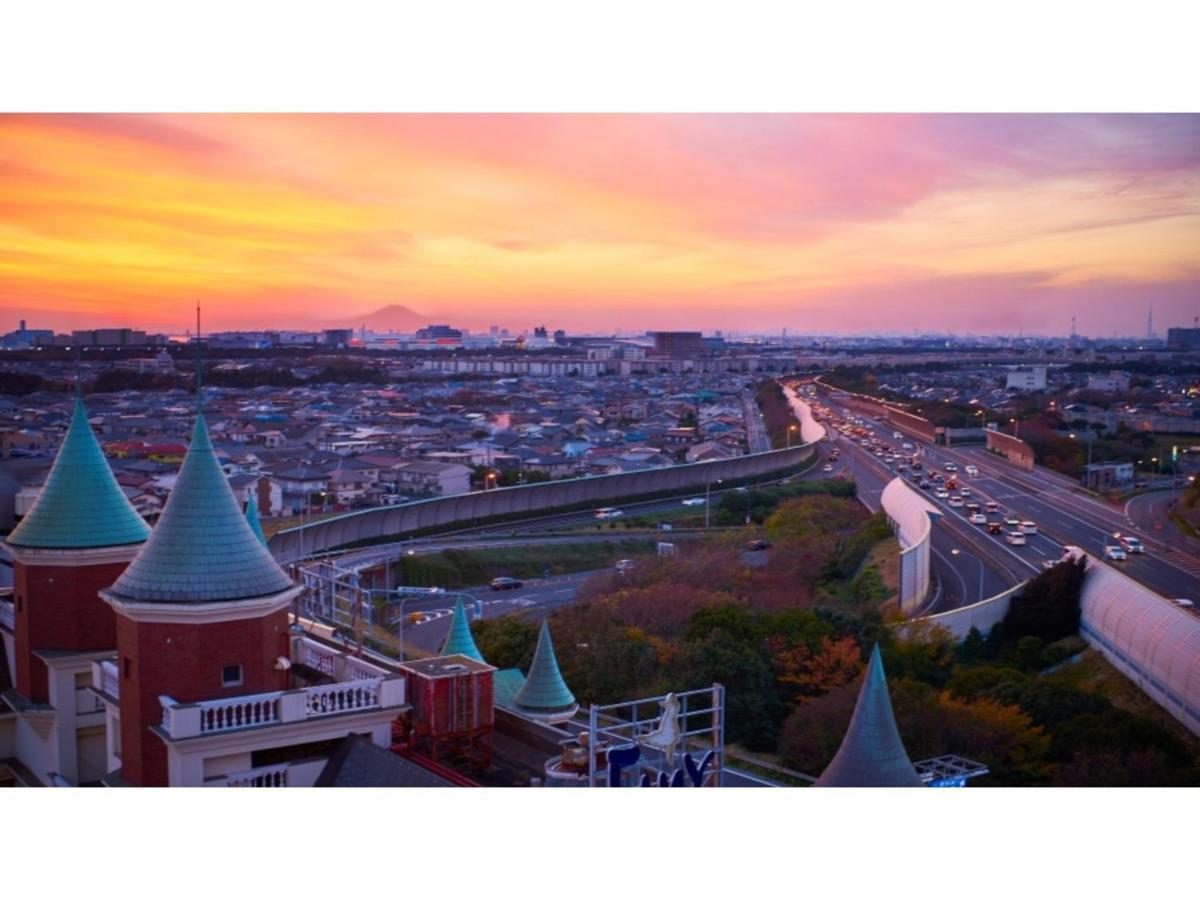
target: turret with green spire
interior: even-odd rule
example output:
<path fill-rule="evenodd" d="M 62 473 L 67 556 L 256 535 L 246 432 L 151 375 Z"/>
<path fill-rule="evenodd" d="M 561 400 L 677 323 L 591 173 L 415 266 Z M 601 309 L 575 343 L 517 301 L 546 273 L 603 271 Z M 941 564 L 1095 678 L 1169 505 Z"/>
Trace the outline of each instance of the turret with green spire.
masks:
<path fill-rule="evenodd" d="M 896 725 L 878 645 L 872 651 L 853 715 L 843 740 L 836 754 L 815 784 L 826 787 L 922 787 L 924 783 L 916 771 L 905 750 Z"/>
<path fill-rule="evenodd" d="M 543 620 L 538 642 L 530 669 L 523 685 L 513 701 L 513 708 L 524 715 L 548 721 L 560 721 L 571 718 L 578 709 L 578 704 L 565 682 L 559 669 L 547 620 Z"/>
<path fill-rule="evenodd" d="M 448 635 L 440 653 L 441 656 L 462 655 L 480 662 L 486 662 L 478 648 L 471 633 L 465 609 L 460 595 L 456 600 Z"/>
<path fill-rule="evenodd" d="M 149 540 L 105 596 L 121 601 L 156 603 L 188 603 L 219 602 L 263 597 L 289 590 L 293 585 L 288 575 L 280 568 L 243 513 L 216 456 L 203 415 L 198 414 L 192 440 L 175 485 Z"/>
<path fill-rule="evenodd" d="M 71 422 L 40 495 L 29 511 L 8 537 L 8 543 L 14 546 L 41 549 L 85 549 L 139 544 L 147 539 L 151 530 L 122 492 L 90 426 L 82 399 L 77 395 Z"/>

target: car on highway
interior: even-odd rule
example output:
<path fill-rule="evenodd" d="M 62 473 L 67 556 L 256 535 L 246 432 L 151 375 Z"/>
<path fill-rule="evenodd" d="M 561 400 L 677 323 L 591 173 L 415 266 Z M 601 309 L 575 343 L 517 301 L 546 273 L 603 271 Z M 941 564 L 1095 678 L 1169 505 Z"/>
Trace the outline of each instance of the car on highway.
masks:
<path fill-rule="evenodd" d="M 594 516 L 598 519 L 609 519 L 623 516 L 623 511 L 617 508 L 600 508 L 595 511 Z"/>
<path fill-rule="evenodd" d="M 974 476 L 978 476 L 979 472 L 978 468 L 972 464 L 966 465 L 964 470 L 967 475 Z"/>
<path fill-rule="evenodd" d="M 921 478 L 918 484 L 919 488 L 927 490 L 932 487 L 932 483 L 928 480 L 924 478 Z"/>
<path fill-rule="evenodd" d="M 998 512 L 999 508 L 997 502 L 993 501 L 987 501 L 985 505 L 986 512 L 994 514 Z"/>
<path fill-rule="evenodd" d="M 408 614 L 408 620 L 410 624 L 418 624 L 426 617 L 427 613 L 420 611 L 415 611 Z"/>
<path fill-rule="evenodd" d="M 1050 559 L 1043 561 L 1042 566 L 1043 570 L 1050 570 L 1058 566 L 1063 560 L 1061 559 Z"/>
<path fill-rule="evenodd" d="M 986 525 L 988 522 L 986 515 L 980 512 L 969 513 L 969 523 L 976 525 Z"/>
<path fill-rule="evenodd" d="M 822 466 L 822 472 L 833 472 L 833 467 L 831 463 L 827 463 Z"/>
<path fill-rule="evenodd" d="M 756 552 L 770 549 L 771 545 L 770 541 L 761 538 L 759 539 L 753 539 L 747 543 L 747 550 Z"/>
<path fill-rule="evenodd" d="M 616 562 L 615 568 L 618 573 L 624 573 L 633 569 L 634 567 L 634 561 L 630 559 L 621 559 Z"/>
<path fill-rule="evenodd" d="M 1025 534 L 1038 534 L 1038 529 L 1036 523 L 1029 520 L 1023 520 L 1020 524 L 1020 530 Z"/>
<path fill-rule="evenodd" d="M 1113 536 L 1116 537 L 1125 551 L 1131 554 L 1144 554 L 1145 550 L 1144 545 L 1136 536 L 1116 534 Z"/>
<path fill-rule="evenodd" d="M 1184 609 L 1194 609 L 1195 606 L 1194 602 L 1188 599 L 1181 598 L 1177 598 L 1170 601 L 1175 605 Z"/>
<path fill-rule="evenodd" d="M 687 506 L 697 506 L 704 505 L 706 502 L 705 498 L 695 497 L 697 498 L 690 498 L 682 500 L 682 505 Z"/>
<path fill-rule="evenodd" d="M 518 579 L 506 576 L 502 576 L 493 579 L 490 583 L 491 589 L 495 591 L 517 589 L 523 587 L 524 582 Z"/>
<path fill-rule="evenodd" d="M 947 472 L 958 472 L 958 467 L 956 463 L 950 462 L 946 462 L 943 467 Z"/>
<path fill-rule="evenodd" d="M 949 495 L 947 502 L 950 507 L 960 508 L 964 506 L 964 500 L 960 495 L 954 494 L 956 495 Z"/>
<path fill-rule="evenodd" d="M 959 491 L 962 496 L 966 497 L 971 496 L 971 490 L 965 486 L 960 486 Z"/>
<path fill-rule="evenodd" d="M 1003 533 L 1003 524 L 1000 522 L 988 522 L 987 527 L 988 534 L 998 535 Z"/>
<path fill-rule="evenodd" d="M 912 444 L 907 442 L 903 442 L 901 446 L 903 450 L 910 451 L 914 449 Z"/>
<path fill-rule="evenodd" d="M 944 487 L 940 487 L 934 491 L 936 497 L 939 499 L 946 499 L 950 496 L 948 491 Z"/>
<path fill-rule="evenodd" d="M 1123 561 L 1127 559 L 1127 555 L 1124 549 L 1118 545 L 1106 545 L 1103 552 L 1104 558 L 1111 561 Z"/>
<path fill-rule="evenodd" d="M 1009 516 L 1003 521 L 1007 530 L 1020 531 L 1021 529 L 1021 520 L 1014 516 Z"/>
<path fill-rule="evenodd" d="M 1023 546 L 1027 544 L 1027 538 L 1021 531 L 1005 531 L 1005 541 L 1011 545 L 1018 546 Z"/>

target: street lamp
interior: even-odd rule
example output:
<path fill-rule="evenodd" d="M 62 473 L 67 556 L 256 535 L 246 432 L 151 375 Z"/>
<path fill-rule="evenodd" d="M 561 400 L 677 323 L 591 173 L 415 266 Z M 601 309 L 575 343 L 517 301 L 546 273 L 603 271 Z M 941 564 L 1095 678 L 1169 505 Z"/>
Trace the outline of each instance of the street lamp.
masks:
<path fill-rule="evenodd" d="M 1092 455 L 1093 439 L 1089 434 L 1087 445 L 1088 450 L 1087 461 L 1087 465 L 1090 467 L 1092 463 Z M 1070 433 L 1069 436 L 1072 440 L 1076 440 L 1078 436 L 1074 433 Z"/>
<path fill-rule="evenodd" d="M 485 491 L 489 489 L 489 484 L 494 489 L 497 476 L 496 472 L 492 471 L 487 471 L 485 478 Z"/>
<path fill-rule="evenodd" d="M 982 560 L 971 554 L 966 553 L 958 548 L 952 548 L 950 552 L 952 556 L 956 556 L 963 555 L 975 559 L 979 566 L 979 602 L 983 601 L 983 582 L 984 578 L 983 565 Z"/>
<path fill-rule="evenodd" d="M 1019 438 L 1019 421 L 1015 418 L 1010 418 L 1010 423 L 1014 424 L 1014 437 Z"/>
<path fill-rule="evenodd" d="M 787 448 L 790 449 L 791 443 L 792 433 L 797 430 L 797 424 L 791 424 L 788 429 L 787 436 Z"/>
<path fill-rule="evenodd" d="M 712 482 L 708 482 L 706 485 L 705 504 L 705 528 L 709 528 L 710 518 L 710 491 Z M 716 483 L 719 485 L 723 482 L 723 479 L 717 479 Z"/>

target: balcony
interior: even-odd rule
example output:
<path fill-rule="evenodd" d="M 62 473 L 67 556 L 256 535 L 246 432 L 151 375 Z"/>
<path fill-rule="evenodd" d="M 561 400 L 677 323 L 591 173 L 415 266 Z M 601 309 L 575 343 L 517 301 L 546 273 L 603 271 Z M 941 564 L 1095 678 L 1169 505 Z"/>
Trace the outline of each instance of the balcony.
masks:
<path fill-rule="evenodd" d="M 293 663 L 302 663 L 338 682 L 356 681 L 384 677 L 391 674 L 388 670 L 347 653 L 338 651 L 327 645 L 306 636 L 293 639 L 291 657 Z"/>
<path fill-rule="evenodd" d="M 402 707 L 405 702 L 405 678 L 398 675 L 388 675 L 292 690 L 181 704 L 168 697 L 159 697 L 163 707 L 162 727 L 169 739 L 176 740 L 313 720 L 350 713 Z"/>

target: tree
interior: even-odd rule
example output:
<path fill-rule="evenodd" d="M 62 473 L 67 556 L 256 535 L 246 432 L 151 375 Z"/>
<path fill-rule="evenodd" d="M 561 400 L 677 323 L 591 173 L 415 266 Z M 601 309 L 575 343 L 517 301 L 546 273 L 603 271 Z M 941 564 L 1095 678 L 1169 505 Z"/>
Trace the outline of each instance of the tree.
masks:
<path fill-rule="evenodd" d="M 475 621 L 470 627 L 477 645 L 484 658 L 491 664 L 499 668 L 517 668 L 526 672 L 531 664 L 540 629 L 537 622 L 517 615 L 506 615 L 496 619 Z"/>
<path fill-rule="evenodd" d="M 1014 642 L 1025 636 L 1035 636 L 1049 643 L 1077 633 L 1080 614 L 1080 597 L 1087 558 L 1081 557 L 1056 566 L 1031 579 L 1020 593 L 1012 598 L 1009 610 L 1000 626 L 1005 640 Z"/>
<path fill-rule="evenodd" d="M 822 696 L 834 688 L 856 679 L 862 668 L 862 651 L 852 636 L 846 636 L 835 640 L 823 635 L 814 651 L 809 642 L 793 644 L 780 637 L 769 638 L 768 643 L 777 680 L 796 706 L 816 697 Z"/>

